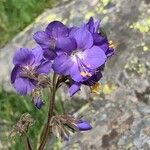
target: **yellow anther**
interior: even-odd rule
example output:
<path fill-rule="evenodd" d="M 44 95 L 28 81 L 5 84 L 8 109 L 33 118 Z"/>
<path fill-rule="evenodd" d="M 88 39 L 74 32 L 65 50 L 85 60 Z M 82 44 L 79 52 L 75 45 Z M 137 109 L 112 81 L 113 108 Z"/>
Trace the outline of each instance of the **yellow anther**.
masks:
<path fill-rule="evenodd" d="M 97 94 L 101 93 L 100 92 L 100 83 L 96 82 L 95 85 L 91 86 L 91 92 Z"/>
<path fill-rule="evenodd" d="M 87 71 L 85 66 L 82 66 L 83 71 L 80 72 L 81 76 L 86 77 L 91 77 L 93 75 Z"/>
<path fill-rule="evenodd" d="M 81 73 L 80 71 L 81 76 L 86 77 L 91 77 L 92 75 L 92 74 L 86 71 L 82 71 Z"/>
<path fill-rule="evenodd" d="M 110 39 L 109 44 L 109 48 L 111 48 L 115 49 L 117 46 L 118 45 L 114 44 Z"/>

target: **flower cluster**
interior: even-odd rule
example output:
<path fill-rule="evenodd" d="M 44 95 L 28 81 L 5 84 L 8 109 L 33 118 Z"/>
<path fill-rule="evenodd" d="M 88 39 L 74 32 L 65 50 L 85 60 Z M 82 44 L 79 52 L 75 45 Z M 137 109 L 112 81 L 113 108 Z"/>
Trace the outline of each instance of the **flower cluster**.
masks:
<path fill-rule="evenodd" d="M 31 50 L 24 48 L 19 49 L 16 53 L 13 59 L 13 62 L 15 66 L 11 74 L 11 82 L 19 94 L 24 95 L 31 93 L 38 85 L 38 76 L 42 74 L 49 74 L 52 70 L 61 76 L 66 76 L 69 81 L 69 92 L 71 96 L 75 94 L 79 89 L 82 84 L 89 86 L 94 86 L 100 80 L 102 76 L 101 72 L 103 69 L 106 62 L 114 53 L 114 45 L 108 41 L 107 37 L 99 30 L 100 26 L 100 22 L 98 21 L 94 22 L 93 18 L 90 18 L 88 22 L 84 24 L 79 27 L 74 26 L 69 28 L 62 23 L 58 21 L 51 22 L 46 28 L 45 31 L 39 31 L 34 34 L 33 37 L 39 46 Z"/>
<path fill-rule="evenodd" d="M 81 86 L 84 85 L 89 86 L 92 92 L 97 93 L 99 89 L 99 85 L 98 81 L 102 78 L 102 72 L 108 59 L 114 54 L 114 50 L 115 46 L 113 45 L 112 41 L 108 41 L 107 36 L 100 30 L 100 22 L 95 20 L 91 17 L 88 22 L 83 24 L 79 27 L 75 26 L 71 27 L 68 27 L 61 22 L 57 21 L 54 21 L 48 24 L 48 25 L 44 31 L 39 31 L 34 34 L 33 37 L 37 44 L 37 46 L 33 49 L 24 48 L 20 48 L 15 54 L 13 60 L 14 67 L 11 74 L 11 82 L 18 93 L 22 95 L 32 94 L 33 100 L 34 105 L 39 109 L 44 105 L 41 94 L 42 89 L 48 87 L 52 90 L 53 95 L 59 87 L 64 83 L 70 88 L 68 90 L 71 97 L 72 96 L 79 91 Z M 68 132 L 64 126 L 62 125 L 66 125 L 75 131 L 77 129 L 82 131 L 85 130 L 89 130 L 92 128 L 88 122 L 83 120 L 79 120 L 69 117 L 65 118 L 52 116 L 49 117 L 53 118 L 53 132 L 58 129 L 59 135 L 56 137 L 68 138 Z M 51 74 L 57 75 L 58 79 L 55 85 L 51 85 L 50 73 Z"/>

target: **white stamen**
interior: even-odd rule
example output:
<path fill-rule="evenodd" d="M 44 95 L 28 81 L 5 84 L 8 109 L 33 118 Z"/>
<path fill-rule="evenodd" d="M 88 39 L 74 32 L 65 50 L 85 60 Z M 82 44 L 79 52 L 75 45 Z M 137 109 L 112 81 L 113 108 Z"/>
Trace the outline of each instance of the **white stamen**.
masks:
<path fill-rule="evenodd" d="M 78 50 L 77 50 L 71 54 L 71 57 L 74 62 L 78 61 L 77 60 L 76 56 L 82 60 L 85 56 L 86 55 L 82 52 L 84 51 Z"/>

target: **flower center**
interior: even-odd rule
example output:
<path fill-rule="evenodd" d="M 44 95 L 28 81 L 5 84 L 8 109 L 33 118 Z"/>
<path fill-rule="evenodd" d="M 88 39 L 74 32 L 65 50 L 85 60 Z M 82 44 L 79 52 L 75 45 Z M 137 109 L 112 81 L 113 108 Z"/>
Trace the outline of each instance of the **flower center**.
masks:
<path fill-rule="evenodd" d="M 77 59 L 77 57 L 82 60 L 84 57 L 85 56 L 83 52 L 81 51 L 83 50 L 78 49 L 74 51 L 71 53 L 72 60 L 73 59 L 75 62 Z"/>
<path fill-rule="evenodd" d="M 83 51 L 81 49 L 77 49 L 71 53 L 71 57 L 74 62 L 78 64 L 79 70 L 82 77 L 90 77 L 93 75 L 89 72 L 92 70 L 88 67 L 90 66 L 87 66 L 82 62 L 85 56 L 85 52 L 84 54 Z"/>
<path fill-rule="evenodd" d="M 36 71 L 36 68 L 32 66 L 24 66 L 23 68 L 22 66 L 22 71 L 21 75 L 22 77 L 26 77 L 32 79 L 34 79 L 36 74 L 35 69 Z"/>
<path fill-rule="evenodd" d="M 56 45 L 56 39 L 52 38 L 50 40 L 50 47 L 53 51 L 55 49 Z"/>

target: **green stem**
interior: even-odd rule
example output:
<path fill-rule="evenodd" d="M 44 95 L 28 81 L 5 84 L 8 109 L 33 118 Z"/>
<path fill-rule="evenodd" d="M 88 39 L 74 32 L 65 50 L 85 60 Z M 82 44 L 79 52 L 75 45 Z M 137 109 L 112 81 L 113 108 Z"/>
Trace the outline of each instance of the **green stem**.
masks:
<path fill-rule="evenodd" d="M 32 150 L 32 146 L 30 140 L 30 139 L 26 132 L 22 132 L 24 133 L 24 136 L 26 140 L 28 150 Z"/>
<path fill-rule="evenodd" d="M 32 148 L 29 137 L 27 136 L 26 135 L 27 147 L 28 145 L 28 150 L 32 150 Z"/>
<path fill-rule="evenodd" d="M 54 74 L 53 79 L 53 83 L 51 92 L 49 106 L 48 115 L 46 127 L 45 126 L 43 136 L 41 142 L 41 143 L 38 150 L 44 150 L 44 148 L 46 144 L 48 137 L 48 135 L 50 134 L 49 130 L 50 132 L 49 123 L 50 125 L 50 121 L 53 115 L 54 106 L 55 102 L 56 87 L 57 82 L 56 84 L 57 80 L 56 81 L 57 77 L 56 74 Z"/>

